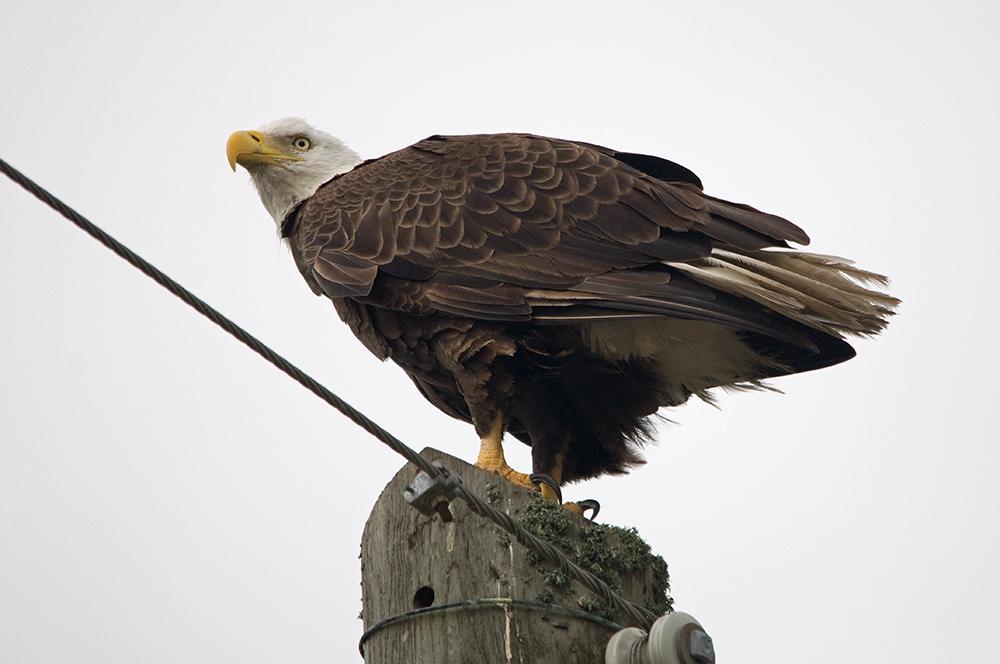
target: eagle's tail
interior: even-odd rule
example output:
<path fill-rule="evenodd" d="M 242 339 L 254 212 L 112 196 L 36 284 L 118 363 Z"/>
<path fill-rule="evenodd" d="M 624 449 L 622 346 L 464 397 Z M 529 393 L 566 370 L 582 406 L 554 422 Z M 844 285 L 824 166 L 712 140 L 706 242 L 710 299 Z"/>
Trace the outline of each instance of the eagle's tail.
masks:
<path fill-rule="evenodd" d="M 846 259 L 798 251 L 766 250 L 746 253 L 715 248 L 709 257 L 695 261 L 668 263 L 702 284 L 758 303 L 792 320 L 841 338 L 845 335 L 868 336 L 877 334 L 884 328 L 900 300 L 870 286 L 885 288 L 889 280 L 884 276 L 856 268 Z"/>

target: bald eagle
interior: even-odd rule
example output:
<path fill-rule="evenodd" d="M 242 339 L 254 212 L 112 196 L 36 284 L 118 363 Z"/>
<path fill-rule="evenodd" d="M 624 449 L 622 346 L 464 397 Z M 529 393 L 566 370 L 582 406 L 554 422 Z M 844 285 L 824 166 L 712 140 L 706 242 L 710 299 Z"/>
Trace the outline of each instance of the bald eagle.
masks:
<path fill-rule="evenodd" d="M 765 379 L 834 365 L 855 356 L 844 335 L 868 336 L 881 332 L 899 301 L 881 291 L 888 280 L 840 259 L 791 249 L 787 242 L 808 245 L 808 235 L 786 219 L 705 194 L 698 176 L 674 162 L 585 143 L 524 134 L 433 136 L 381 158 L 363 161 L 341 141 L 293 117 L 232 134 L 226 146 L 231 167 L 244 166 L 311 289 L 331 299 L 339 315 L 371 353 L 400 365 L 426 399 L 452 417 L 472 423 L 481 441 L 477 465 L 523 486 L 534 487 L 530 476 L 512 470 L 504 460 L 501 441 L 505 431 L 531 447 L 533 471 L 555 480 L 541 492 L 556 500 L 558 485 L 623 472 L 642 462 L 638 448 L 652 436 L 651 418 L 660 408 L 681 405 L 693 395 L 710 400 L 712 388 L 760 389 Z"/>

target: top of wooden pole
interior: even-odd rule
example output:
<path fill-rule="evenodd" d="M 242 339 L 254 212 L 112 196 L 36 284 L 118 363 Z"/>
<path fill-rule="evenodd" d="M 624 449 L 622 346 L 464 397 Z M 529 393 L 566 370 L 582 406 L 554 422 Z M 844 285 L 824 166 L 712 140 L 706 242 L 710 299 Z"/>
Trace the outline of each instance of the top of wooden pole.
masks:
<path fill-rule="evenodd" d="M 451 502 L 452 522 L 424 516 L 404 501 L 403 492 L 418 472 L 409 463 L 386 486 L 371 513 L 362 540 L 363 617 L 366 631 L 365 661 L 380 664 L 407 662 L 602 662 L 605 644 L 618 627 L 618 617 L 589 591 L 570 581 L 491 523 L 472 513 L 462 501 Z M 600 576 L 624 597 L 660 614 L 669 609 L 667 569 L 661 558 L 654 556 L 634 531 L 594 524 L 494 475 L 428 447 L 420 456 L 443 463 L 462 478 L 465 486 L 501 510 L 517 517 L 526 528 L 561 547 L 570 559 Z"/>

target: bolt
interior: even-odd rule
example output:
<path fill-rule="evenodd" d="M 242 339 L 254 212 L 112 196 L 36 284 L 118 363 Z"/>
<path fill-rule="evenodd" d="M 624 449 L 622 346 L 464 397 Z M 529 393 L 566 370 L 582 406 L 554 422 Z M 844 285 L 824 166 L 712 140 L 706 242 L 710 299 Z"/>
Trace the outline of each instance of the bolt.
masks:
<path fill-rule="evenodd" d="M 692 656 L 697 662 L 704 663 L 715 663 L 715 656 L 713 642 L 710 636 L 704 632 L 699 630 L 693 630 L 690 634 L 690 651 Z"/>
<path fill-rule="evenodd" d="M 449 501 L 443 496 L 438 495 L 433 500 L 433 508 L 439 515 L 442 521 L 447 523 L 453 521 L 453 516 L 449 508 Z"/>

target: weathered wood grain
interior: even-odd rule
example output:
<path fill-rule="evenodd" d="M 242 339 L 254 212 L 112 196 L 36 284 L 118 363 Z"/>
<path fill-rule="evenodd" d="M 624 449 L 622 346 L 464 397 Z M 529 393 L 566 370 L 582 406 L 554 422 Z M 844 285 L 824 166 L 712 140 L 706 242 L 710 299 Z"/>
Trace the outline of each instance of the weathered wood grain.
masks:
<path fill-rule="evenodd" d="M 362 546 L 363 619 L 366 630 L 385 620 L 422 607 L 437 607 L 472 600 L 511 599 L 515 603 L 481 603 L 422 613 L 388 624 L 372 633 L 364 646 L 368 664 L 437 663 L 573 664 L 603 662 L 605 644 L 616 629 L 599 615 L 615 619 L 585 588 L 567 582 L 494 525 L 472 513 L 460 499 L 451 503 L 452 523 L 424 516 L 405 502 L 402 494 L 417 472 L 409 463 L 387 485 L 372 511 L 364 531 Z M 560 508 L 552 511 L 532 493 L 429 447 L 421 455 L 444 464 L 463 478 L 464 485 L 505 512 L 534 521 L 548 536 L 582 557 L 599 557 L 626 598 L 662 612 L 670 603 L 665 594 L 666 567 L 660 559 L 635 550 L 646 546 L 628 531 L 623 540 Z M 595 620 L 571 613 L 591 610 L 598 616 Z"/>

